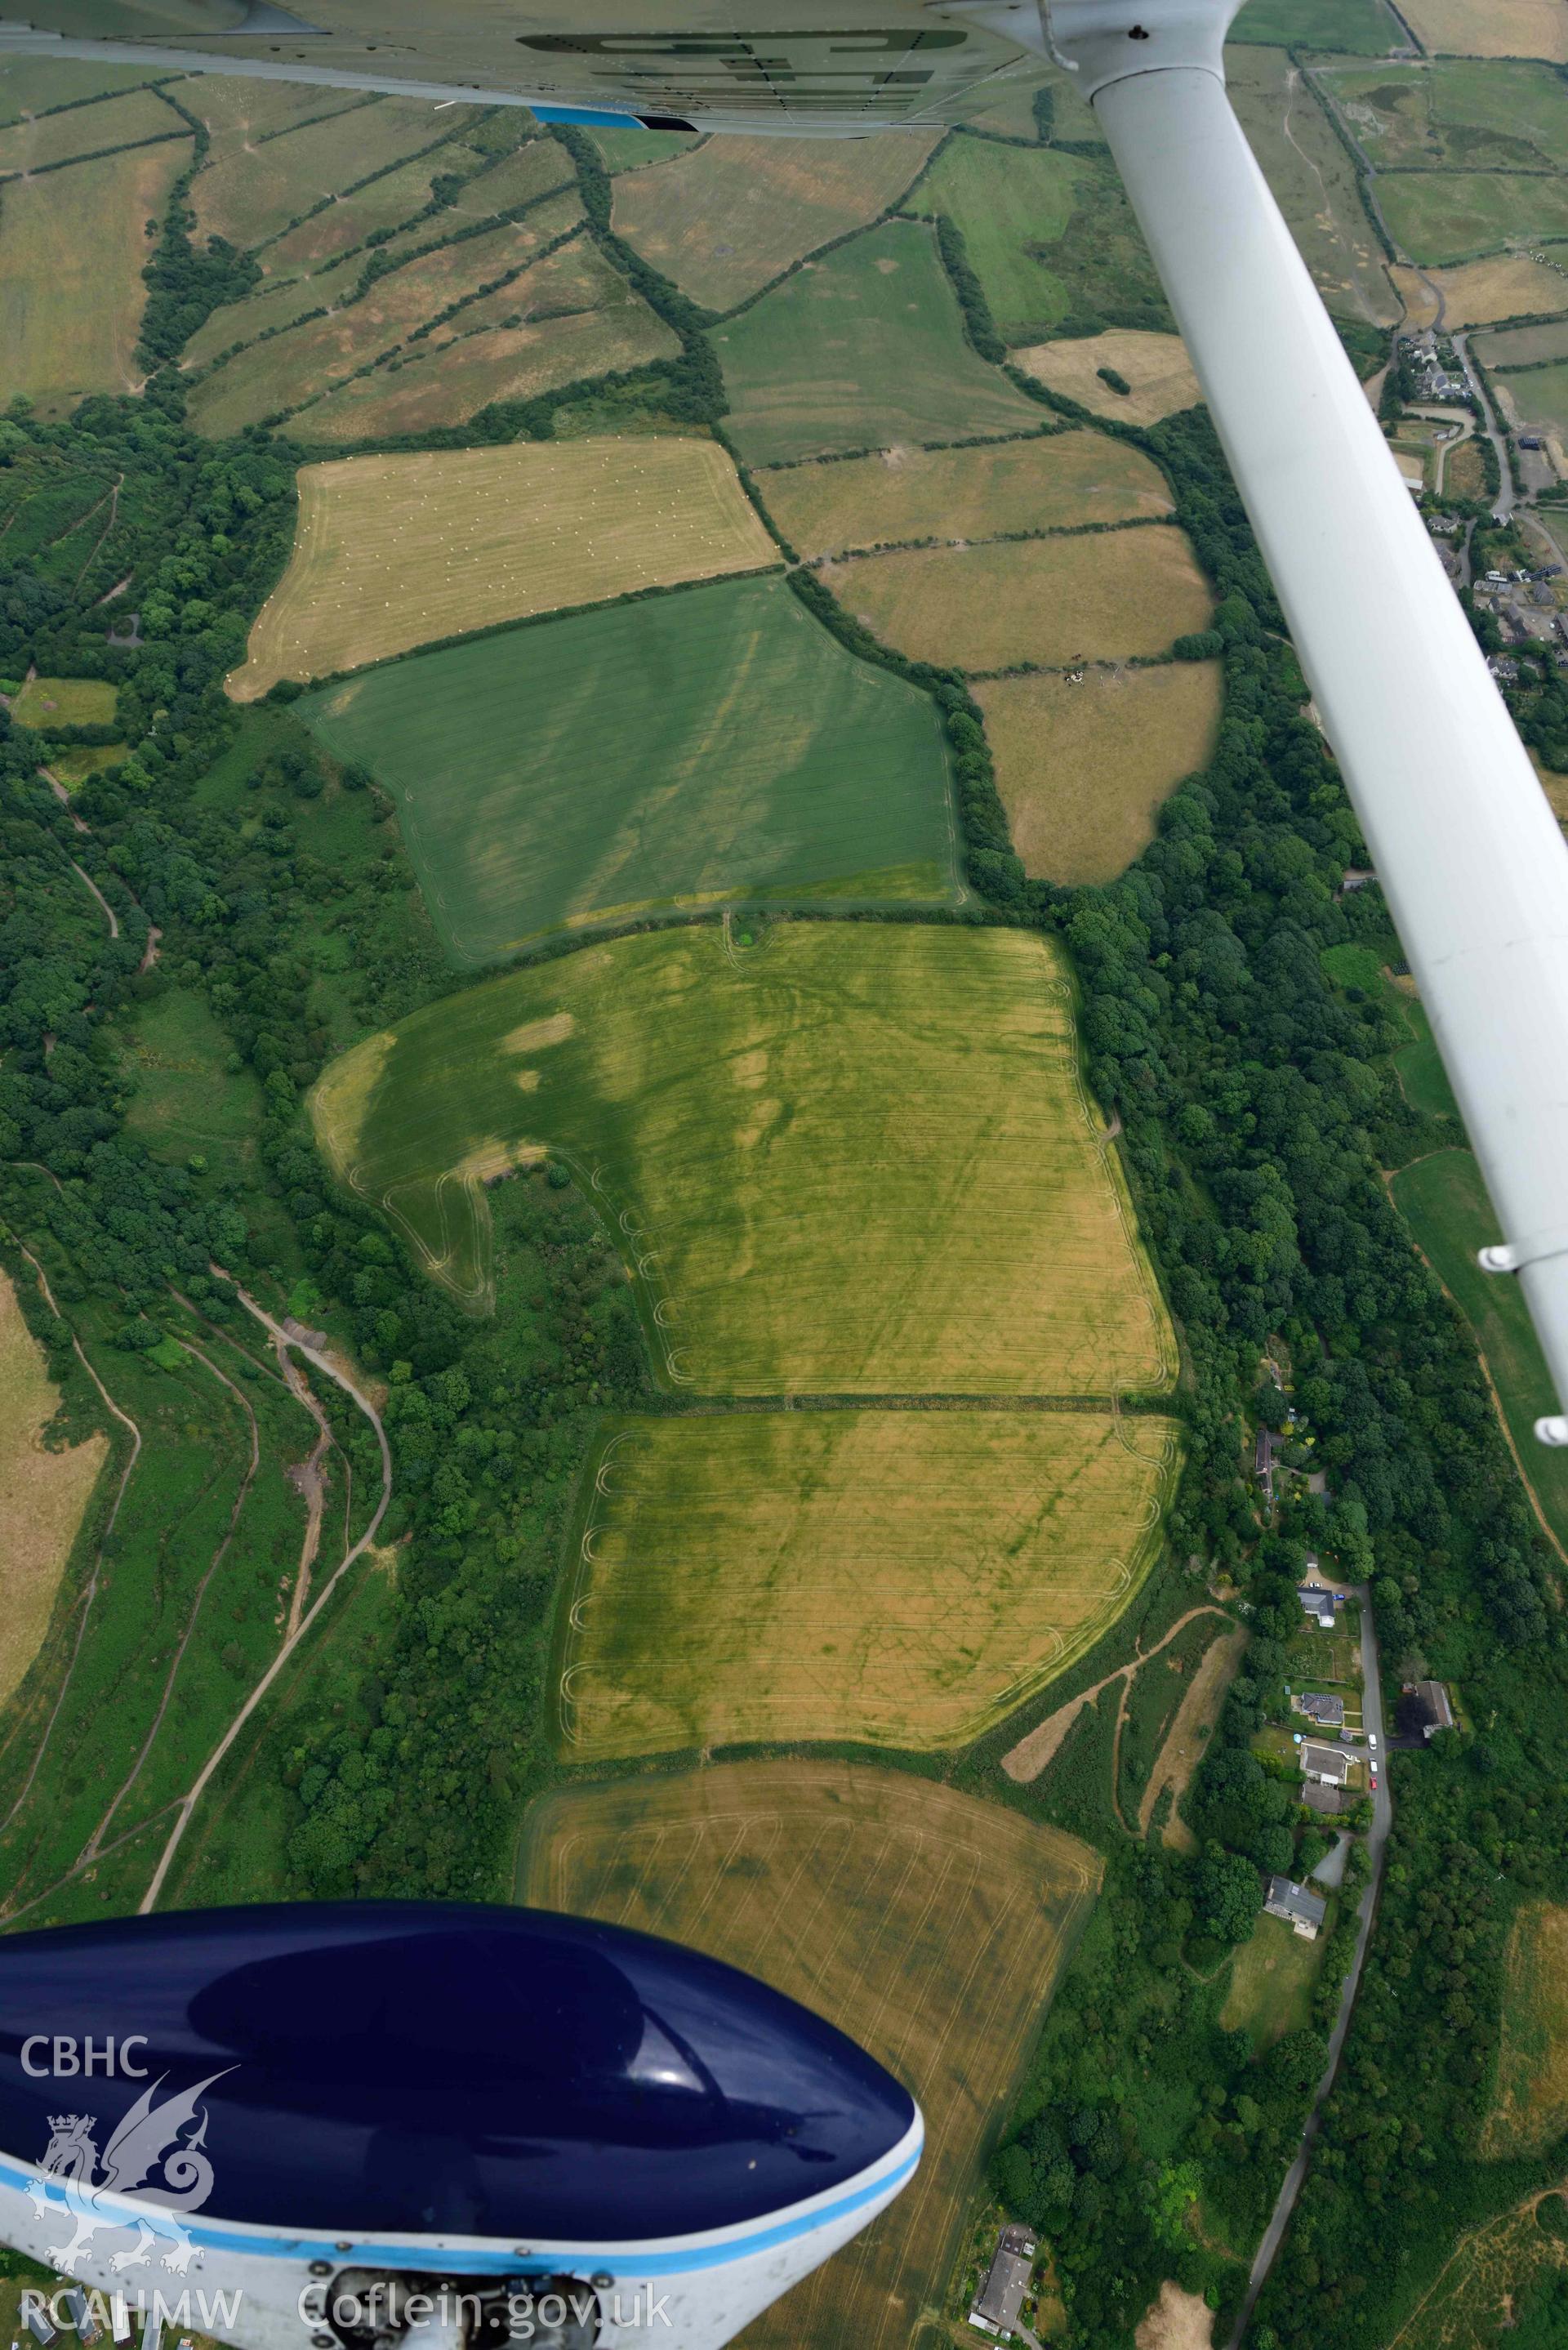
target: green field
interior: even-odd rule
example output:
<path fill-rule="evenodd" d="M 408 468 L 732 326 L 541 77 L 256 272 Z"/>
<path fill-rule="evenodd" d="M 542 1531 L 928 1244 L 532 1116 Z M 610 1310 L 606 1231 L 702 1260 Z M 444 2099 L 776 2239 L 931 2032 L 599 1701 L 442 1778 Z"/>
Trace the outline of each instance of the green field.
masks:
<path fill-rule="evenodd" d="M 992 140 L 961 136 L 948 142 L 910 198 L 909 208 L 925 213 L 945 213 L 959 225 L 1002 338 L 1016 346 L 1039 341 L 1067 320 L 1086 332 L 1106 324 L 1155 328 L 1169 324 L 1165 303 L 1139 231 L 1113 170 L 1095 158 L 1044 150 L 1031 153 Z"/>
<path fill-rule="evenodd" d="M 1251 147 L 1330 310 L 1380 327 L 1391 327 L 1401 314 L 1364 199 L 1358 173 L 1313 83 L 1281 48 L 1257 47 L 1240 50 L 1228 62 L 1227 79 L 1233 104 Z"/>
<path fill-rule="evenodd" d="M 157 1155 L 183 1159 L 194 1154 L 218 1164 L 250 1157 L 252 1134 L 261 1117 L 261 1090 L 250 1068 L 226 1069 L 230 1045 L 202 995 L 171 988 L 140 1011 L 128 1036 L 127 1068 L 132 1082 L 127 1111 L 127 1128 Z"/>
<path fill-rule="evenodd" d="M 1568 165 L 1568 84 L 1545 64 L 1505 60 L 1441 59 L 1426 68 L 1397 67 L 1334 71 L 1325 78 L 1370 161 L 1380 170 L 1405 165 L 1438 165 L 1457 170 L 1551 171 Z"/>
<path fill-rule="evenodd" d="M 1257 2054 L 1287 2033 L 1304 2029 L 1310 2024 L 1312 1996 L 1326 1950 L 1327 1926 L 1314 1941 L 1297 1936 L 1291 1926 L 1281 1919 L 1260 1914 L 1250 1939 L 1238 1950 L 1233 1962 L 1231 1984 L 1220 2021 L 1224 2029 L 1247 2032 Z"/>
<path fill-rule="evenodd" d="M 1052 946 L 1019 930 L 806 922 L 773 924 L 750 950 L 716 924 L 636 934 L 507 975 L 433 1003 L 329 1065 L 311 1097 L 317 1137 L 340 1177 L 389 1215 L 434 1275 L 473 1305 L 487 1304 L 493 1279 L 484 1184 L 547 1149 L 577 1172 L 634 1268 L 657 1370 L 666 1385 L 708 1392 L 1083 1396 L 1165 1387 L 1174 1369 L 1172 1341 L 1115 1159 L 1079 1083 L 1070 984 Z"/>
<path fill-rule="evenodd" d="M 12 715 L 18 723 L 46 734 L 58 726 L 107 725 L 115 722 L 118 691 L 112 683 L 98 680 L 72 678 L 34 677 L 11 702 Z"/>
<path fill-rule="evenodd" d="M 1231 42 L 1309 47 L 1336 53 L 1375 56 L 1384 54 L 1401 40 L 1399 29 L 1381 0 L 1248 0 L 1226 36 Z"/>
<path fill-rule="evenodd" d="M 1477 336 L 1474 347 L 1477 355 L 1489 369 L 1528 367 L 1550 360 L 1568 360 L 1568 318 L 1560 318 L 1535 326 L 1519 328 Z M 1529 385 L 1511 385 L 1511 393 L 1516 401 L 1528 401 Z M 1563 298 L 1568 302 L 1568 283 L 1564 283 Z"/>
<path fill-rule="evenodd" d="M 1561 435 L 1568 435 L 1568 360 L 1514 373 L 1499 371 L 1498 381 L 1507 388 L 1524 423 L 1539 426 Z"/>
<path fill-rule="evenodd" d="M 0 58 L 0 123 L 15 122 L 26 113 L 38 114 L 99 98 L 115 95 L 152 80 L 168 78 L 167 71 L 154 67 L 119 66 L 36 57 L 16 56 Z"/>
<path fill-rule="evenodd" d="M 607 1427 L 584 1483 L 588 1499 L 576 1535 L 560 1693 L 565 1752 L 574 1762 L 742 1743 L 839 1739 L 926 1751 L 979 1737 L 1075 1662 L 1125 1609 L 1160 1546 L 1163 1508 L 1179 1461 L 1175 1422 L 1150 1415 L 1056 1411 L 792 1411 L 623 1418 Z"/>
<path fill-rule="evenodd" d="M 1533 1421 L 1558 1409 L 1552 1382 L 1519 1284 L 1481 1272 L 1476 1261 L 1477 1251 L 1499 1240 L 1500 1228 L 1476 1161 L 1469 1152 L 1448 1149 L 1418 1160 L 1393 1177 L 1392 1194 L 1420 1248 L 1471 1326 L 1529 1482 L 1559 1545 L 1568 1546 L 1568 1458 L 1534 1440 Z"/>
<path fill-rule="evenodd" d="M 928 443 L 1039 427 L 1040 410 L 968 347 L 957 303 L 939 260 L 931 230 L 897 219 L 881 224 L 799 271 L 712 337 L 732 402 L 731 432 L 742 455 L 756 464 L 909 442 Z"/>
<path fill-rule="evenodd" d="M 1521 244 L 1568 237 L 1568 178 L 1542 172 L 1493 173 L 1407 171 L 1378 175 L 1378 196 L 1391 234 L 1418 265 L 1455 264 Z"/>
<path fill-rule="evenodd" d="M 939 716 L 926 695 L 845 652 L 777 578 L 699 586 L 395 662 L 306 697 L 296 707 L 337 756 L 369 765 L 400 803 L 405 838 L 448 951 L 468 968 L 496 960 L 551 930 L 721 899 L 887 899 L 950 903 L 956 894 L 950 807 Z"/>

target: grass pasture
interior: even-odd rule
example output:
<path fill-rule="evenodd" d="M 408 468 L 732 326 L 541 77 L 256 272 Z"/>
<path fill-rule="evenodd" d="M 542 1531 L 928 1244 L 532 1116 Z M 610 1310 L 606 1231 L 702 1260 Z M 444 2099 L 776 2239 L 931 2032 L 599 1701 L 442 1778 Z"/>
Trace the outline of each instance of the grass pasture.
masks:
<path fill-rule="evenodd" d="M 1545 429 L 1560 436 L 1568 434 L 1568 358 L 1557 363 L 1537 367 L 1518 374 L 1498 371 L 1498 380 L 1516 403 L 1521 421 Z"/>
<path fill-rule="evenodd" d="M 243 350 L 194 385 L 190 394 L 190 413 L 199 431 L 220 438 L 281 411 L 303 407 L 398 346 L 456 301 L 477 295 L 482 287 L 522 273 L 547 242 L 572 225 L 576 211 L 575 197 L 564 196 L 524 218 L 408 261 L 375 281 L 367 292 L 323 317 L 306 317 L 279 334 Z"/>
<path fill-rule="evenodd" d="M 1478 337 L 1475 348 L 1483 364 L 1490 369 L 1534 366 L 1544 361 L 1568 361 L 1568 318 L 1562 318 L 1533 326 L 1502 330 Z M 1515 400 L 1528 405 L 1528 384 L 1511 387 Z M 1568 278 L 1563 283 L 1563 299 L 1568 303 Z"/>
<path fill-rule="evenodd" d="M 697 144 L 699 134 L 686 131 L 650 131 L 637 128 L 626 130 L 602 128 L 590 130 L 588 135 L 611 177 L 675 159 Z"/>
<path fill-rule="evenodd" d="M 483 1182 L 546 1148 L 579 1171 L 632 1268 L 660 1380 L 692 1392 L 1092 1396 L 1166 1387 L 1175 1370 L 1173 1342 L 1116 1163 L 1078 1077 L 1071 988 L 1044 939 L 1007 930 L 776 922 L 749 951 L 716 925 L 635 934 L 504 976 L 430 1006 L 330 1064 L 311 1097 L 317 1135 L 339 1175 L 395 1221 L 436 1278 L 477 1305 L 489 1295 L 490 1253 Z"/>
<path fill-rule="evenodd" d="M 470 109 L 451 109 L 438 117 L 429 101 L 379 96 L 354 109 L 351 127 L 318 104 L 301 125 L 251 142 L 248 137 L 225 139 L 192 184 L 192 202 L 201 236 L 218 234 L 244 248 L 263 245 L 324 199 L 397 164 L 472 120 Z"/>
<path fill-rule="evenodd" d="M 1562 0 L 1490 0 L 1484 8 L 1476 8 L 1470 0 L 1410 0 L 1402 13 L 1424 47 L 1432 53 L 1483 57 L 1521 57 L 1556 63 L 1568 62 L 1568 8 Z"/>
<path fill-rule="evenodd" d="M 1501 2047 L 1491 2103 L 1483 2124 L 1479 2150 L 1486 2157 L 1537 2157 L 1568 2131 L 1568 1908 L 1532 1898 L 1521 1906 L 1511 1923 L 1505 1957 Z"/>
<path fill-rule="evenodd" d="M 1568 2196 L 1562 2183 L 1532 2191 L 1519 2204 L 1462 2235 L 1455 2251 L 1387 2346 L 1387 2350 L 1557 2350 L 1563 2339 L 1563 2279 L 1568 2271 Z"/>
<path fill-rule="evenodd" d="M 1459 169 L 1557 170 L 1568 165 L 1568 90 L 1558 73 L 1537 63 L 1441 59 L 1428 67 L 1334 71 L 1328 82 L 1370 161 L 1380 170 L 1410 164 Z"/>
<path fill-rule="evenodd" d="M 608 1429 L 589 1471 L 559 1690 L 565 1753 L 574 1762 L 743 1743 L 838 1739 L 928 1751 L 981 1736 L 1074 1662 L 1120 1614 L 1151 1561 L 1177 1450 L 1173 1422 L 1139 1415 L 917 1410 L 753 1412 L 620 1420 Z"/>
<path fill-rule="evenodd" d="M 397 229 L 419 213 L 430 199 L 433 180 L 472 167 L 472 151 L 451 141 L 399 166 L 313 215 L 266 249 L 263 259 L 269 275 L 321 267 L 372 235 Z M 572 176 L 569 158 L 557 142 L 537 138 L 509 157 L 469 178 L 448 211 L 418 225 L 403 242 L 429 242 L 458 223 L 512 209 L 568 185 Z"/>
<path fill-rule="evenodd" d="M 179 115 L 152 90 L 141 89 L 85 106 L 35 117 L 0 130 L 0 179 L 141 141 L 190 134 Z"/>
<path fill-rule="evenodd" d="M 962 135 L 949 141 L 909 200 L 909 210 L 949 215 L 960 229 L 1002 339 L 1014 346 L 1040 339 L 1070 317 L 1076 322 L 1155 327 L 1168 319 L 1166 303 L 1141 234 L 1115 172 L 1097 158 L 1051 149 L 1031 151 Z"/>
<path fill-rule="evenodd" d="M 1217 732 L 1222 699 L 1222 673 L 1219 662 L 1175 663 L 1137 671 L 1089 671 L 1077 685 L 1052 674 L 995 679 L 976 688 L 995 759 L 998 788 L 1007 809 L 1015 848 L 1030 875 L 1068 883 L 1105 883 L 1122 873 L 1154 837 L 1158 808 L 1180 781 L 1206 765 Z"/>
<path fill-rule="evenodd" d="M 0 1270 L 0 1522 L 7 1529 L 0 1586 L 5 1608 L 6 1638 L 0 1650 L 0 1704 L 10 1699 L 41 1648 L 73 1544 L 109 1448 L 99 1434 L 66 1450 L 47 1451 L 40 1440 L 58 1404 L 58 1391 L 48 1378 L 42 1351 L 30 1333 L 8 1276 Z"/>
<path fill-rule="evenodd" d="M 1016 352 L 1014 363 L 1049 390 L 1060 392 L 1093 413 L 1146 426 L 1199 403 L 1202 394 L 1181 340 L 1174 335 L 1142 330 L 1113 329 L 1093 337 L 1062 339 Z M 1119 393 L 1100 376 L 1101 368 L 1109 368 L 1131 386 L 1128 394 Z"/>
<path fill-rule="evenodd" d="M 10 124 L 25 118 L 100 98 L 108 99 L 167 76 L 167 69 L 152 66 L 126 66 L 30 56 L 0 57 L 0 124 Z"/>
<path fill-rule="evenodd" d="M 745 2330 L 748 2350 L 904 2350 L 945 2288 L 996 2127 L 1099 1886 L 1101 1862 L 1087 1846 L 1013 1813 L 907 1774 L 814 1759 L 732 1764 L 672 1777 L 563 1790 L 536 1803 L 524 1823 L 518 1898 L 676 1938 L 758 1975 L 826 2016 L 910 2085 L 927 2116 L 927 2148 L 919 2172 L 890 2209 L 832 2261 Z"/>
<path fill-rule="evenodd" d="M 1229 43 L 1307 47 L 1340 54 L 1382 55 L 1401 39 L 1399 29 L 1381 0 L 1248 0 L 1226 36 Z"/>
<path fill-rule="evenodd" d="M 1517 1461 L 1523 1461 L 1532 1491 L 1561 1551 L 1568 1550 L 1568 1461 L 1561 1451 L 1539 1445 L 1533 1435 L 1533 1420 L 1556 1410 L 1552 1382 L 1519 1285 L 1482 1273 L 1476 1261 L 1477 1251 L 1497 1240 L 1501 1227 L 1490 1204 L 1479 1165 L 1470 1152 L 1450 1149 L 1419 1159 L 1392 1178 L 1392 1195 L 1420 1249 L 1469 1322 L 1501 1408 Z"/>
<path fill-rule="evenodd" d="M 202 997 L 188 991 L 171 989 L 139 1010 L 128 1035 L 127 1071 L 133 1083 L 126 1116 L 127 1129 L 155 1155 L 182 1160 L 196 1153 L 216 1163 L 235 1164 L 254 1159 L 254 1135 L 262 1117 L 262 1091 L 252 1070 L 226 1068 L 232 1048 Z"/>
<path fill-rule="evenodd" d="M 1156 518 L 1173 511 L 1166 479 L 1142 452 L 1096 432 L 1069 431 L 982 445 L 926 450 L 897 449 L 821 465 L 804 464 L 774 469 L 759 482 L 763 502 L 788 542 L 807 557 L 931 539 L 976 541 L 1006 533 Z"/>
<path fill-rule="evenodd" d="M 814 250 L 878 217 L 909 187 L 931 154 L 941 133 L 919 131 L 844 142 L 739 135 L 707 140 L 670 161 L 621 176 L 614 191 L 613 226 L 639 255 L 704 307 L 722 314 L 743 301 Z"/>
<path fill-rule="evenodd" d="M 1219 2019 L 1222 2029 L 1246 2031 L 1257 2055 L 1289 2032 L 1305 2029 L 1310 2024 L 1312 1996 L 1328 1943 L 1325 1930 L 1314 1941 L 1299 1936 L 1285 1921 L 1260 1913 L 1249 1939 L 1235 1953 L 1228 1993 Z"/>
<path fill-rule="evenodd" d="M 140 273 L 152 249 L 145 224 L 163 214 L 170 188 L 190 156 L 189 141 L 174 140 L 70 165 L 43 177 L 16 181 L 0 190 L 0 307 L 5 317 L 5 380 L 7 396 L 26 395 L 45 417 L 60 415 L 92 392 L 124 393 L 139 385 L 133 353 L 147 295 Z"/>
<path fill-rule="evenodd" d="M 356 669 L 431 640 L 536 613 L 774 563 L 777 550 L 745 496 L 728 454 L 712 440 L 671 436 L 653 439 L 606 439 L 354 458 L 302 468 L 295 545 L 287 569 L 252 628 L 246 664 L 228 682 L 234 700 L 258 699 L 278 678 L 300 679 Z"/>
<path fill-rule="evenodd" d="M 1512 172 L 1410 171 L 1381 173 L 1377 182 L 1379 200 L 1391 234 L 1418 265 L 1456 265 L 1518 244 L 1568 237 L 1568 177 L 1539 172 Z"/>
<path fill-rule="evenodd" d="M 743 458 L 754 464 L 1031 429 L 1041 421 L 1037 407 L 969 348 L 956 301 L 940 263 L 933 231 L 910 221 L 887 221 L 800 270 L 712 336 L 732 403 L 731 433 Z"/>
<path fill-rule="evenodd" d="M 1239 119 L 1317 286 L 1331 310 L 1380 327 L 1392 327 L 1400 317 L 1400 304 L 1392 290 L 1383 255 L 1364 202 L 1358 174 L 1315 89 L 1292 57 L 1280 48 L 1255 47 L 1239 48 L 1227 63 L 1227 82 Z"/>
<path fill-rule="evenodd" d="M 1172 526 L 1156 525 L 1106 533 L 995 543 L 963 548 L 919 548 L 862 557 L 826 568 L 823 576 L 845 607 L 875 633 L 909 658 L 985 673 L 1030 661 L 1050 666 L 1148 656 L 1166 650 L 1177 636 L 1208 628 L 1212 599 L 1184 533 Z"/>
<path fill-rule="evenodd" d="M 398 800 L 407 845 L 448 952 L 469 968 L 494 961 L 551 931 L 730 899 L 952 901 L 958 893 L 944 754 L 934 705 L 902 680 L 847 655 L 778 578 L 707 585 L 427 654 L 321 691 L 297 706 L 335 755 L 368 764 Z"/>
<path fill-rule="evenodd" d="M 25 683 L 20 693 L 11 699 L 11 715 L 20 723 L 46 734 L 60 725 L 108 725 L 115 721 L 118 696 L 116 687 L 109 681 L 89 679 L 34 677 Z"/>

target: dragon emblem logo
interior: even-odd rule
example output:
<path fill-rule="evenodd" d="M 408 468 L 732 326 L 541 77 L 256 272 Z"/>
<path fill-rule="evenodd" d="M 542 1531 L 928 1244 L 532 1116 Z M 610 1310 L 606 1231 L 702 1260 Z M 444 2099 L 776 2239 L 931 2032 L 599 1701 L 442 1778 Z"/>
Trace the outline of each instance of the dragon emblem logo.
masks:
<path fill-rule="evenodd" d="M 99 2156 L 92 2115 L 50 2116 L 51 2137 L 30 2196 L 39 2220 L 57 2218 L 75 2229 L 69 2239 L 46 2248 L 46 2257 L 62 2272 L 71 2274 L 98 2238 L 106 2234 L 128 2241 L 109 2261 L 116 2273 L 148 2262 L 157 2250 L 162 2268 L 183 2275 L 192 2255 L 192 2241 L 177 2215 L 200 2210 L 213 2185 L 213 2165 L 203 2147 L 208 2117 L 200 2099 L 223 2074 L 217 2074 L 154 2105 L 163 2076 L 151 2084 L 118 2124 Z"/>

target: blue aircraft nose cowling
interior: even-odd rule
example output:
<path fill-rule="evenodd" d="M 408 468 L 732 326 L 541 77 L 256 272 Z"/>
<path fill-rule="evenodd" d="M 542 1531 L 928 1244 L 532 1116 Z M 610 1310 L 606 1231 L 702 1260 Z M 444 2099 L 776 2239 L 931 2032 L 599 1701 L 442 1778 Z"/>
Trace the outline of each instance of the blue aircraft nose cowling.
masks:
<path fill-rule="evenodd" d="M 0 2152 L 30 2165 L 42 2162 L 55 2114 L 90 2110 L 99 2147 L 150 2087 L 158 2102 L 199 2085 L 213 2183 L 201 2217 L 347 2236 L 370 2231 L 603 2242 L 679 2237 L 751 2220 L 843 2184 L 895 2147 L 916 2118 L 909 2093 L 842 2033 L 753 1978 L 670 1942 L 574 1918 L 495 1908 L 389 1903 L 270 1907 L 182 1913 L 0 1939 Z"/>

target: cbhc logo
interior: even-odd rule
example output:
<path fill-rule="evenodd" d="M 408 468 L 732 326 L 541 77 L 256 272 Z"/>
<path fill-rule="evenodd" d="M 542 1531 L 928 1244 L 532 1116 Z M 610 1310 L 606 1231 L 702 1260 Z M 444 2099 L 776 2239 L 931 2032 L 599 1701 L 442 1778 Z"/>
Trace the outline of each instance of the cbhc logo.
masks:
<path fill-rule="evenodd" d="M 131 2052 L 147 2048 L 147 2035 L 132 2034 L 117 2041 L 112 2034 L 99 2042 L 88 2036 L 79 2041 L 74 2036 L 34 2033 L 22 2043 L 21 2060 L 24 2072 L 32 2077 L 89 2077 L 99 2072 L 109 2077 L 147 2078 L 148 2066 L 131 2061 Z M 34 2062 L 34 2051 L 47 2051 L 47 2062 Z"/>

